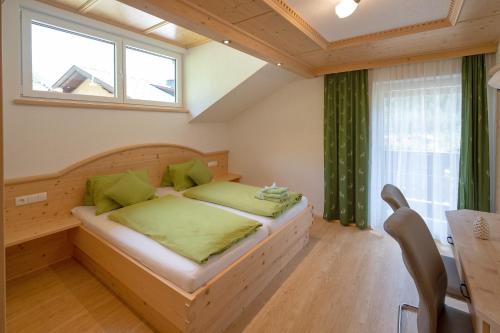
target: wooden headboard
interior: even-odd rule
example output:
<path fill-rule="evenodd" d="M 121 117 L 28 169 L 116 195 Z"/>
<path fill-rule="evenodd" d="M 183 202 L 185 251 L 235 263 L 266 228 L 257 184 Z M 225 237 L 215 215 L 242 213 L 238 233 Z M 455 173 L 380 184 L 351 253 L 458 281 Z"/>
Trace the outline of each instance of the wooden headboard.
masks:
<path fill-rule="evenodd" d="M 216 161 L 215 166 L 210 166 L 215 177 L 224 175 L 228 173 L 228 151 L 205 153 L 186 147 L 168 144 L 145 144 L 125 147 L 106 152 L 86 159 L 53 174 L 7 180 L 5 184 L 5 226 L 6 234 L 12 234 L 46 221 L 67 219 L 71 216 L 70 211 L 73 207 L 81 205 L 87 180 L 90 176 L 110 174 L 135 169 L 148 169 L 151 182 L 154 186 L 159 186 L 166 166 L 170 164 L 185 162 L 197 157 L 207 162 Z M 15 197 L 23 196 L 47 191 L 47 200 L 21 206 L 15 206 Z"/>

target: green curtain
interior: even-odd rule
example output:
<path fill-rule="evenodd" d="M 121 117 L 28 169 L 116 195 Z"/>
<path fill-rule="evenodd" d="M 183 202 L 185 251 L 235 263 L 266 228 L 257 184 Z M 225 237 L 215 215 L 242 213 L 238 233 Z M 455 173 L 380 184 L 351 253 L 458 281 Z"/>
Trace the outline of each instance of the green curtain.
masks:
<path fill-rule="evenodd" d="M 460 159 L 458 208 L 485 211 L 490 211 L 490 190 L 489 157 L 488 112 L 486 77 L 485 55 L 465 56 L 462 60 L 462 121 Z"/>
<path fill-rule="evenodd" d="M 325 195 L 324 218 L 329 221 L 338 219 L 344 225 L 355 223 L 358 227 L 363 229 L 368 227 L 368 188 L 368 137 L 369 133 L 368 116 L 369 109 L 368 104 L 368 70 L 357 71 L 326 75 L 324 85 L 324 163 Z"/>

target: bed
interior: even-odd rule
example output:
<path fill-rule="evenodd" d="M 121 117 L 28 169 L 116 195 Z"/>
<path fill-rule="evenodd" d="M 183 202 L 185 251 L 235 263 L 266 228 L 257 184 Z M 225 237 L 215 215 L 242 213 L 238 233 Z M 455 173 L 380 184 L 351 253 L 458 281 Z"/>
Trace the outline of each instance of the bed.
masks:
<path fill-rule="evenodd" d="M 72 214 L 81 221 L 83 226 L 119 249 L 152 271 L 173 283 L 185 291 L 191 293 L 195 291 L 224 269 L 253 248 L 271 234 L 278 231 L 282 226 L 308 208 L 307 198 L 303 197 L 301 201 L 283 214 L 275 219 L 252 214 L 215 204 L 199 201 L 199 203 L 225 210 L 261 223 L 263 226 L 254 233 L 222 253 L 211 257 L 207 262 L 201 265 L 190 260 L 166 248 L 142 234 L 110 220 L 107 213 L 95 216 L 95 206 L 79 206 L 72 209 Z M 170 186 L 156 189 L 156 196 L 161 197 L 168 195 L 182 197 L 182 192 L 177 192 Z"/>
<path fill-rule="evenodd" d="M 74 245 L 73 256 L 87 268 L 155 329 L 161 332 L 222 332 L 252 303 L 272 280 L 307 243 L 312 219 L 312 210 L 305 199 L 284 214 L 282 219 L 254 218 L 264 225 L 259 231 L 243 240 L 221 254 L 210 258 L 203 269 L 174 253 L 165 253 L 166 249 L 144 241 L 146 237 L 139 234 L 132 235 L 126 231 L 113 232 L 115 239 L 106 234 L 106 228 L 116 228 L 102 220 L 96 221 L 91 206 L 73 211 L 83 222 L 79 227 L 71 230 L 69 238 Z M 208 163 L 216 179 L 223 179 L 228 173 L 228 151 L 204 153 L 182 146 L 163 144 L 149 144 L 121 148 L 89 158 L 55 174 L 12 181 L 8 188 L 8 196 L 46 191 L 48 195 L 48 201 L 34 208 L 29 206 L 10 207 L 6 212 L 6 219 L 20 225 L 34 221 L 77 219 L 71 216 L 71 210 L 81 204 L 87 178 L 91 176 L 122 172 L 132 169 L 147 169 L 153 186 L 159 186 L 166 165 L 188 161 L 194 158 L 199 158 Z M 142 255 L 143 249 L 154 252 L 159 251 L 171 261 L 178 263 L 176 271 L 169 270 L 164 263 L 146 260 Z M 158 189 L 158 195 L 173 194 L 170 188 Z M 119 237 L 136 240 L 128 243 Z M 187 273 L 183 278 L 181 272 Z"/>

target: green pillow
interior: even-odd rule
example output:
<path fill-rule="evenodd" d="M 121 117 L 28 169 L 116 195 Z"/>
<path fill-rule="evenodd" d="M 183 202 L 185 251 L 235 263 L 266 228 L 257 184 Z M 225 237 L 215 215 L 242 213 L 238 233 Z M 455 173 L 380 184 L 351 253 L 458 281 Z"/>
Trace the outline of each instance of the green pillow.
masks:
<path fill-rule="evenodd" d="M 162 181 L 160 186 L 162 187 L 166 187 L 174 185 L 173 184 L 171 177 L 170 178 L 169 166 L 167 166 L 163 175 Z"/>
<path fill-rule="evenodd" d="M 189 171 L 188 172 L 188 176 L 198 185 L 202 185 L 208 183 L 212 180 L 213 176 L 211 171 L 208 167 L 202 160 L 198 159 L 194 160 L 193 165 Z"/>
<path fill-rule="evenodd" d="M 128 206 L 154 198 L 155 188 L 142 180 L 133 173 L 129 171 L 105 191 L 105 195 L 121 205 L 122 206 Z"/>
<path fill-rule="evenodd" d="M 169 166 L 169 171 L 174 187 L 175 191 L 182 191 L 189 188 L 194 186 L 195 184 L 191 178 L 188 175 L 189 170 L 192 168 L 194 160 L 189 162 L 178 164 L 173 164 Z"/>
<path fill-rule="evenodd" d="M 86 190 L 84 195 L 83 204 L 85 206 L 94 206 L 95 204 L 94 190 L 95 184 L 104 181 L 101 179 L 108 179 L 114 183 L 116 181 L 122 176 L 126 173 L 118 173 L 114 174 L 102 176 L 96 176 L 90 177 L 87 181 L 86 186 Z M 147 170 L 135 170 L 131 171 L 142 180 L 149 183 L 149 178 Z"/>

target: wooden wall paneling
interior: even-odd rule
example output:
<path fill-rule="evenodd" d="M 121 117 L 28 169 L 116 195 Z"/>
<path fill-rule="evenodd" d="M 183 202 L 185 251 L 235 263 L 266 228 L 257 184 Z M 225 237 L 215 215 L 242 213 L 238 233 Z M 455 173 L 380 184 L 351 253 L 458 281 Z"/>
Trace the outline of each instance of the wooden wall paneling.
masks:
<path fill-rule="evenodd" d="M 45 230 L 66 229 L 79 225 L 71 216 L 70 211 L 73 207 L 81 205 L 87 179 L 92 176 L 122 172 L 132 169 L 147 169 L 149 173 L 151 182 L 155 186 L 159 186 L 166 166 L 173 163 L 185 162 L 194 158 L 199 158 L 205 161 L 216 161 L 218 165 L 210 167 L 215 177 L 226 175 L 228 171 L 228 152 L 224 151 L 205 154 L 192 149 L 180 146 L 164 144 L 145 144 L 116 149 L 87 159 L 54 174 L 8 180 L 5 186 L 5 223 L 7 234 L 8 245 L 14 245 L 32 239 L 34 235 L 43 233 Z M 15 206 L 15 197 L 47 191 L 48 200 L 21 206 Z"/>
<path fill-rule="evenodd" d="M 6 248 L 6 275 L 7 281 L 28 274 L 52 264 L 72 257 L 73 246 L 68 237 L 68 232 L 65 231 L 10 247 Z"/>

